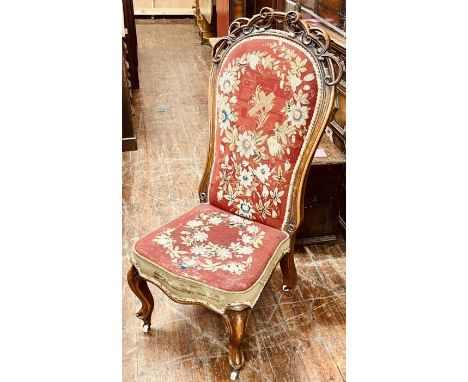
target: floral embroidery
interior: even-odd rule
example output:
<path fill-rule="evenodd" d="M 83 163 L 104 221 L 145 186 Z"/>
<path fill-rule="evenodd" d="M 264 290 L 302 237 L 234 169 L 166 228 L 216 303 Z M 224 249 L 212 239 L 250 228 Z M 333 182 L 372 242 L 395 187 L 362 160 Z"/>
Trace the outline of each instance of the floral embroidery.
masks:
<path fill-rule="evenodd" d="M 252 222 L 235 215 L 216 212 L 198 214 L 194 219 L 187 221 L 184 228 L 180 233 L 180 244 L 184 247 L 184 251 L 177 245 L 178 241 L 171 236 L 176 228 L 168 228 L 151 240 L 165 249 L 165 253 L 171 257 L 173 263 L 178 265 L 182 269 L 193 269 L 214 272 L 218 270 L 224 270 L 238 275 L 246 271 L 252 263 L 252 255 L 255 249 L 261 247 L 266 233 Z M 228 229 L 237 230 L 236 240 L 228 245 L 220 245 L 210 240 L 209 235 L 210 229 L 223 223 Z M 252 206 L 247 203 L 248 207 L 241 207 L 246 215 Z"/>
<path fill-rule="evenodd" d="M 284 39 L 261 38 L 249 40 L 250 49 L 246 52 L 241 43 L 232 50 L 221 68 L 217 83 L 216 106 L 216 118 L 217 122 L 215 159 L 210 187 L 210 202 L 222 209 L 249 219 L 257 220 L 274 227 L 280 227 L 285 214 L 286 202 L 293 169 L 303 144 L 316 103 L 317 85 L 313 64 L 306 54 L 294 44 Z"/>

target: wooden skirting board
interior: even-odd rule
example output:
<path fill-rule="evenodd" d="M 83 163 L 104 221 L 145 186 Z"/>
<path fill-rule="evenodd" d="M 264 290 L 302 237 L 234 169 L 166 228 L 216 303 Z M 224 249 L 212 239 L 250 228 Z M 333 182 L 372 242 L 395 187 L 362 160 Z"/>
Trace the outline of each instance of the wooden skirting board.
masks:
<path fill-rule="evenodd" d="M 172 8 L 141 8 L 135 9 L 135 16 L 151 16 L 172 15 L 186 15 L 193 16 L 194 12 L 193 8 L 176 8 L 170 7 Z"/>

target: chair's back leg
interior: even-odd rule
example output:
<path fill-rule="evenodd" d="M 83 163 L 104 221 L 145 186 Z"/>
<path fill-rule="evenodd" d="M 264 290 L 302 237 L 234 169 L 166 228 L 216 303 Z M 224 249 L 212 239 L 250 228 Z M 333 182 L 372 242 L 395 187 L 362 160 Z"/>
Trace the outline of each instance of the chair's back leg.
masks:
<path fill-rule="evenodd" d="M 297 273 L 294 260 L 294 253 L 295 237 L 292 237 L 290 244 L 290 251 L 280 260 L 280 264 L 283 277 L 283 290 L 288 291 L 294 288 L 296 284 L 297 280 Z"/>

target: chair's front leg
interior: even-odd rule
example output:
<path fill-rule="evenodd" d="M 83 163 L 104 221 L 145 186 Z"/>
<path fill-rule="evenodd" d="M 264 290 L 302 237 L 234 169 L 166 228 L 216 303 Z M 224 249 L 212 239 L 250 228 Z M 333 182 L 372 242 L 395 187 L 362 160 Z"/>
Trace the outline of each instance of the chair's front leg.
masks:
<path fill-rule="evenodd" d="M 127 279 L 129 285 L 131 289 L 138 298 L 142 304 L 141 309 L 137 312 L 136 316 L 141 319 L 144 323 L 143 328 L 145 332 L 149 332 L 151 325 L 151 315 L 153 311 L 154 307 L 154 300 L 146 281 L 142 278 L 140 276 L 138 271 L 134 265 L 128 270 Z"/>
<path fill-rule="evenodd" d="M 244 358 L 242 350 L 242 343 L 246 328 L 248 318 L 251 311 L 250 307 L 244 305 L 240 306 L 232 307 L 225 312 L 223 316 L 227 324 L 229 339 L 229 363 L 234 370 L 231 373 L 231 380 L 235 380 L 239 374 L 239 370 L 243 367 L 244 362 Z"/>

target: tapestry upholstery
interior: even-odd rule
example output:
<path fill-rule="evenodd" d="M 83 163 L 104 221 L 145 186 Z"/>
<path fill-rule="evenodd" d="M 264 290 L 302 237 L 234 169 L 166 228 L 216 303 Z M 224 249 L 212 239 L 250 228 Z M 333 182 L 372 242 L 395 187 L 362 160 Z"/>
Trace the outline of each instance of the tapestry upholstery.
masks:
<path fill-rule="evenodd" d="M 140 256 L 176 275 L 188 278 L 209 286 L 227 291 L 244 291 L 253 285 L 259 278 L 280 245 L 289 235 L 279 230 L 230 213 L 209 204 L 199 204 L 189 211 L 136 242 L 134 250 Z"/>
<path fill-rule="evenodd" d="M 313 120 L 315 109 L 320 92 L 313 62 L 309 53 L 298 44 L 287 39 L 274 36 L 257 36 L 245 39 L 230 49 L 220 68 L 216 83 L 215 130 L 214 158 L 209 187 L 209 202 L 221 209 L 281 230 L 286 217 L 290 194 L 290 186 L 293 182 L 296 166 Z"/>

